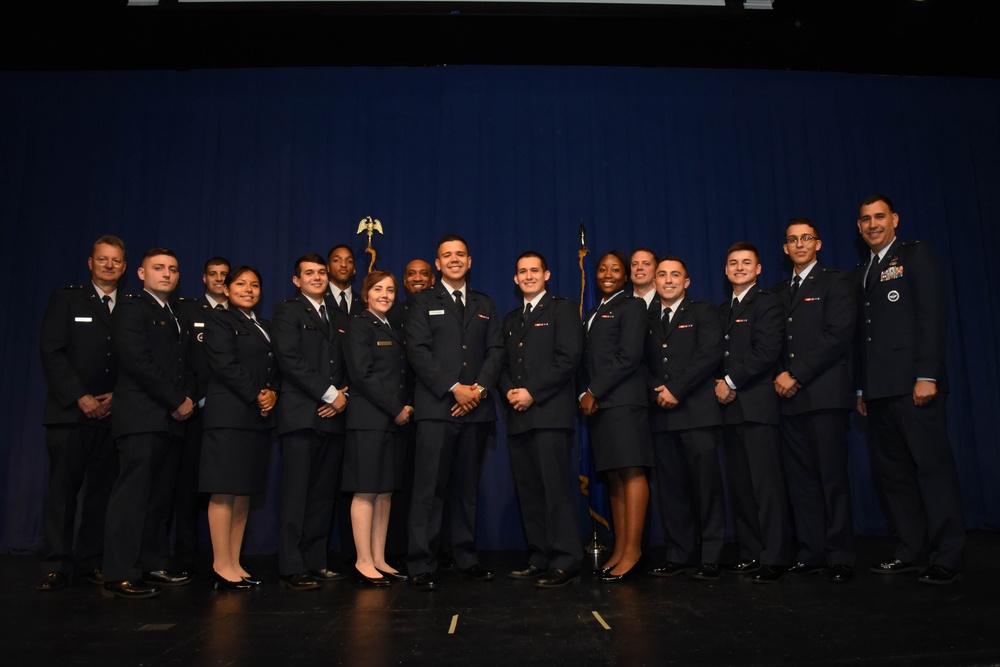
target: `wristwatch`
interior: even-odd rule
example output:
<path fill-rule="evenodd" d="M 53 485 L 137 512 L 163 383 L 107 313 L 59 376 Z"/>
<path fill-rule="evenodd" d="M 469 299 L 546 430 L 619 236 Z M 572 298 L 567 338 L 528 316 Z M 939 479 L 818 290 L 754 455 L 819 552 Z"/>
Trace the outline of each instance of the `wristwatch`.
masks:
<path fill-rule="evenodd" d="M 486 397 L 488 393 L 488 389 L 484 386 L 480 385 L 478 385 L 478 395 L 480 399 L 482 399 Z"/>

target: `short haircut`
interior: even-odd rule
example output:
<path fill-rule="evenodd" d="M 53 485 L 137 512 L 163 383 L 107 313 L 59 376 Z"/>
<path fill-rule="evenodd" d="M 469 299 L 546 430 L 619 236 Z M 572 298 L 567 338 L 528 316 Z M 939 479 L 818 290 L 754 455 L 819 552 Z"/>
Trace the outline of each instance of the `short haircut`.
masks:
<path fill-rule="evenodd" d="M 336 251 L 342 248 L 349 251 L 352 259 L 354 258 L 354 253 L 353 249 L 349 246 L 345 244 L 338 244 L 329 249 L 327 256 L 327 261 L 322 263 L 329 263 L 330 259 Z"/>
<path fill-rule="evenodd" d="M 225 281 L 225 285 L 228 287 L 239 277 L 243 274 L 249 272 L 253 273 L 256 277 L 257 281 L 263 289 L 263 283 L 260 272 L 254 267 L 250 265 L 239 265 L 228 272 Z M 214 262 L 218 264 L 222 262 Z"/>
<path fill-rule="evenodd" d="M 469 250 L 469 246 L 465 239 L 460 236 L 456 234 L 447 234 L 440 239 L 437 244 L 436 249 L 435 256 L 440 248 L 444 243 L 453 242 L 457 241 L 462 243 L 465 246 L 467 254 Z"/>
<path fill-rule="evenodd" d="M 644 252 L 648 253 L 653 256 L 655 261 L 657 257 L 656 253 L 651 250 L 650 248 L 646 247 L 639 247 L 632 251 L 630 257 L 634 255 L 639 252 Z"/>
<path fill-rule="evenodd" d="M 517 265 L 521 259 L 532 257 L 537 258 L 540 260 L 543 271 L 547 271 L 547 263 L 544 257 L 541 253 L 534 251 L 526 251 L 519 255 L 515 263 L 515 272 L 517 269 Z"/>
<path fill-rule="evenodd" d="M 598 263 L 606 257 L 611 256 L 615 257 L 621 264 L 626 273 L 626 277 L 628 278 L 630 263 L 629 259 L 621 250 L 609 250 L 601 255 L 599 258 Z"/>
<path fill-rule="evenodd" d="M 380 270 L 374 270 L 366 275 L 362 283 L 361 294 L 362 301 L 367 307 L 368 303 L 368 293 L 371 288 L 379 282 L 387 277 L 392 280 L 394 289 L 398 290 L 398 285 L 395 277 L 390 271 Z"/>
<path fill-rule="evenodd" d="M 864 198 L 860 204 L 859 209 L 865 206 L 871 205 L 881 201 L 885 203 L 888 206 L 890 213 L 895 213 L 895 209 L 892 200 L 887 196 L 875 193 Z"/>
<path fill-rule="evenodd" d="M 204 265 L 203 274 L 207 274 L 210 266 L 217 265 L 225 265 L 227 268 L 227 270 L 231 268 L 231 264 L 228 259 L 220 256 L 215 256 L 209 258 Z"/>
<path fill-rule="evenodd" d="M 315 253 L 306 253 L 306 254 L 297 259 L 294 266 L 294 275 L 300 278 L 300 268 L 303 263 L 313 263 L 321 265 L 325 268 L 327 264 L 319 254 Z"/>
<path fill-rule="evenodd" d="M 163 247 L 154 247 L 147 250 L 142 257 L 140 264 L 144 263 L 146 259 L 154 256 L 163 255 L 173 257 L 176 261 L 177 256 L 173 250 Z"/>
<path fill-rule="evenodd" d="M 125 245 L 122 239 L 113 235 L 102 235 L 93 243 L 93 250 L 96 251 L 96 246 L 103 244 L 113 246 L 119 248 L 124 256 L 125 252 Z"/>
<path fill-rule="evenodd" d="M 659 264 L 665 261 L 671 261 L 679 263 L 682 267 L 684 271 L 685 275 L 688 275 L 688 269 L 685 262 L 679 257 L 675 255 L 665 255 L 665 256 L 658 258 L 656 264 L 658 268 Z"/>
<path fill-rule="evenodd" d="M 730 246 L 726 253 L 727 262 L 730 255 L 735 252 L 742 251 L 749 251 L 753 253 L 758 263 L 760 263 L 760 256 L 756 247 L 750 243 L 745 241 L 735 242 L 732 246 Z"/>
<path fill-rule="evenodd" d="M 806 225 L 812 228 L 815 236 L 819 239 L 819 232 L 818 228 L 810 219 L 803 217 L 793 217 L 788 222 L 785 229 L 786 237 L 789 228 L 794 225 Z"/>

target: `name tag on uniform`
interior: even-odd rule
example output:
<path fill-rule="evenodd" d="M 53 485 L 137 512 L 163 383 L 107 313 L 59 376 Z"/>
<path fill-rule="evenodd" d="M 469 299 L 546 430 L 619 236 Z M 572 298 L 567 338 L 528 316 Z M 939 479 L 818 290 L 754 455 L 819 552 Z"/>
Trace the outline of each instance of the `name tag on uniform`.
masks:
<path fill-rule="evenodd" d="M 203 322 L 192 322 L 192 326 L 195 328 L 203 328 L 205 327 L 205 323 Z"/>
<path fill-rule="evenodd" d="M 387 346 L 391 346 L 393 345 L 392 341 L 377 341 L 377 343 L 376 343 L 378 347 Z"/>
<path fill-rule="evenodd" d="M 441 315 L 442 315 L 446 312 L 442 309 L 440 310 L 430 310 L 428 314 L 432 316 Z"/>
<path fill-rule="evenodd" d="M 88 323 L 93 321 L 93 317 L 75 317 L 74 320 L 76 322 L 81 322 Z"/>

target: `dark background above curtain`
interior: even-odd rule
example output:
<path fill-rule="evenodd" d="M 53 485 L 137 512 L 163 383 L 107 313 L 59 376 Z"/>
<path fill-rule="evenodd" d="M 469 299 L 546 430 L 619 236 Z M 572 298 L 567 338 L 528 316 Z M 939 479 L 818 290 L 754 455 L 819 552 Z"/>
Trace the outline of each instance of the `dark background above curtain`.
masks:
<path fill-rule="evenodd" d="M 552 273 L 551 291 L 579 299 L 578 227 L 585 223 L 593 259 L 606 249 L 645 247 L 682 256 L 690 267 L 691 296 L 719 303 L 725 298 L 724 251 L 735 240 L 750 240 L 761 249 L 766 288 L 787 277 L 781 246 L 787 218 L 806 215 L 817 223 L 823 241 L 820 262 L 850 271 L 860 259 L 856 222 L 859 199 L 877 190 L 894 198 L 900 218 L 899 237 L 930 243 L 949 274 L 949 423 L 970 529 L 1000 526 L 997 377 L 998 301 L 989 251 L 998 247 L 1000 208 L 1000 81 L 989 79 L 909 78 L 843 74 L 718 70 L 577 67 L 365 68 L 202 71 L 0 73 L 0 212 L 6 245 L 1 362 L 8 381 L 0 391 L 6 417 L 0 447 L 0 551 L 39 550 L 47 463 L 40 417 L 45 388 L 38 359 L 38 325 L 50 290 L 87 279 L 86 261 L 92 241 L 104 232 L 120 235 L 127 243 L 127 291 L 140 288 L 134 272 L 146 247 L 166 244 L 179 254 L 184 297 L 199 294 L 202 264 L 211 254 L 258 265 L 264 277 L 264 316 L 290 292 L 295 258 L 345 241 L 354 247 L 361 277 L 369 265 L 357 222 L 369 214 L 381 220 L 386 234 L 374 236 L 378 266 L 398 273 L 414 257 L 433 258 L 436 239 L 451 231 L 467 237 L 473 259 L 472 288 L 492 294 L 501 313 L 518 305 L 512 279 L 514 258 L 527 248 L 545 253 Z M 523 540 L 501 432 L 485 459 L 480 507 L 480 547 L 486 549 L 519 548 Z M 861 422 L 855 422 L 850 445 L 856 529 L 867 535 L 887 530 L 871 483 Z M 250 522 L 251 551 L 273 550 L 267 503 Z"/>

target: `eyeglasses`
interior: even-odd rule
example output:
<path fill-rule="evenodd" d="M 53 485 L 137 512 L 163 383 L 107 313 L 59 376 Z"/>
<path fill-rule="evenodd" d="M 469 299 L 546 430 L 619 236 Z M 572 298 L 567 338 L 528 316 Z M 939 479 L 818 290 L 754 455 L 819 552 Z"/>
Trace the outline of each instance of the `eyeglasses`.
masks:
<path fill-rule="evenodd" d="M 786 243 L 789 245 L 797 245 L 801 241 L 802 244 L 807 244 L 811 242 L 819 240 L 817 237 L 807 234 L 800 236 L 788 236 L 786 239 Z"/>
<path fill-rule="evenodd" d="M 94 262 L 95 262 L 101 265 L 105 265 L 110 264 L 116 267 L 122 266 L 123 260 L 119 258 L 110 258 L 102 256 L 94 258 Z"/>

